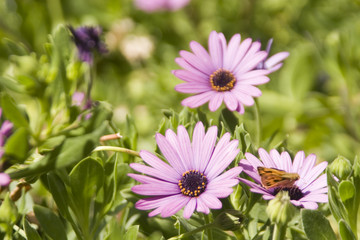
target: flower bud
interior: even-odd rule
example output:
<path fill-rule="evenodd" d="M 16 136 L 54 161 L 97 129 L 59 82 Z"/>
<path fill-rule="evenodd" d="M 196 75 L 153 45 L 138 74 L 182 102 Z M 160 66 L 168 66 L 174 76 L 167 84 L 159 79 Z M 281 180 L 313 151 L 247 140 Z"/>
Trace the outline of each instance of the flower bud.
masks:
<path fill-rule="evenodd" d="M 330 168 L 331 172 L 337 177 L 341 180 L 343 180 L 347 178 L 350 174 L 352 170 L 351 162 L 349 160 L 342 156 L 339 156 L 331 163 Z"/>
<path fill-rule="evenodd" d="M 278 224 L 285 225 L 292 219 L 295 214 L 296 209 L 292 204 L 290 201 L 290 198 L 287 191 L 280 191 L 276 196 L 274 199 L 270 200 L 267 208 L 266 211 L 271 221 L 272 222 Z"/>
<path fill-rule="evenodd" d="M 242 215 L 240 211 L 234 210 L 226 210 L 218 215 L 215 220 L 214 222 L 216 227 L 221 229 L 227 231 L 227 230 L 234 231 L 240 228 L 242 223 L 244 219 L 244 216 Z"/>

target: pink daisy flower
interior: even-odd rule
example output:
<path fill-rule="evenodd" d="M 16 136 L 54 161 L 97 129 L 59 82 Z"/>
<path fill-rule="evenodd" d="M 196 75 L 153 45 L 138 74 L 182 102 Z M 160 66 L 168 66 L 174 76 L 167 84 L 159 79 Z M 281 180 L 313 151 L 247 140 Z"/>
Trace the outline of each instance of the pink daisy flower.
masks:
<path fill-rule="evenodd" d="M 265 200 L 273 199 L 279 191 L 288 191 L 292 204 L 310 209 L 318 209 L 318 203 L 323 203 L 328 202 L 328 198 L 327 193 L 328 191 L 326 175 L 324 174 L 320 175 L 327 166 L 328 162 L 322 162 L 315 166 L 316 160 L 316 155 L 312 154 L 306 157 L 303 151 L 298 151 L 292 163 L 290 155 L 286 152 L 279 153 L 275 148 L 268 153 L 263 149 L 261 147 L 258 151 L 262 161 L 250 153 L 245 153 L 246 159 L 242 159 L 239 165 L 243 167 L 243 171 L 252 178 L 255 182 L 240 178 L 240 181 L 245 183 L 250 186 L 250 191 L 261 194 Z M 288 173 L 297 173 L 299 178 L 292 187 L 276 187 L 267 189 L 262 186 L 261 179 L 257 169 L 259 167 L 273 168 L 284 171 Z"/>
<path fill-rule="evenodd" d="M 130 164 L 130 167 L 139 172 L 149 175 L 127 174 L 142 184 L 132 187 L 132 191 L 138 194 L 152 196 L 152 197 L 139 200 L 135 205 L 136 209 L 145 210 L 155 209 L 149 213 L 150 217 L 160 214 L 163 217 L 168 217 L 173 215 L 184 207 L 183 217 L 190 218 L 195 210 L 208 214 L 211 209 L 220 209 L 222 204 L 219 198 L 227 198 L 233 191 L 232 187 L 238 184 L 238 176 L 242 170 L 242 167 L 235 167 L 223 173 L 239 152 L 238 145 L 238 140 L 234 140 L 230 141 L 230 133 L 225 133 L 220 139 L 216 146 L 217 132 L 217 126 L 211 126 L 206 133 L 202 123 L 198 122 L 194 129 L 192 143 L 184 126 L 179 126 L 176 133 L 169 129 L 164 136 L 160 134 L 156 134 L 156 140 L 159 148 L 168 162 L 165 162 L 155 155 L 147 151 L 141 151 L 140 156 L 149 166 L 137 163 Z"/>
<path fill-rule="evenodd" d="M 187 5 L 190 1 L 191 0 L 135 0 L 135 3 L 136 7 L 146 12 L 152 13 L 151 12 L 166 10 L 171 11 L 175 11 Z"/>
<path fill-rule="evenodd" d="M 255 86 L 266 83 L 270 80 L 267 76 L 275 66 L 271 66 L 277 59 L 273 60 L 269 59 L 265 62 L 271 67 L 268 69 L 267 67 L 259 69 L 256 68 L 267 59 L 267 52 L 260 50 L 261 44 L 258 42 L 253 42 L 249 37 L 241 42 L 240 34 L 235 34 L 227 44 L 223 34 L 212 31 L 209 37 L 209 53 L 197 42 L 193 41 L 189 44 L 193 53 L 186 51 L 180 51 L 180 57 L 175 60 L 183 69 L 173 71 L 173 75 L 186 82 L 177 85 L 174 89 L 178 92 L 196 94 L 187 98 L 182 101 L 182 105 L 192 108 L 196 108 L 208 102 L 210 111 L 215 111 L 220 107 L 223 101 L 230 111 L 237 111 L 242 114 L 244 111 L 244 105 L 249 106 L 253 105 L 254 101 L 253 97 L 259 97 L 263 93 Z"/>

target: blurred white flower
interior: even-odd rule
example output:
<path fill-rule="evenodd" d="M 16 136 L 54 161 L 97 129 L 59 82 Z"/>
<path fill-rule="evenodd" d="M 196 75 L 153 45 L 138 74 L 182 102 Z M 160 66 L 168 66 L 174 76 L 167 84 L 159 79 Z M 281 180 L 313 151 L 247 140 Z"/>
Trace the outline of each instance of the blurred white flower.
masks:
<path fill-rule="evenodd" d="M 120 45 L 120 49 L 122 53 L 128 61 L 132 63 L 143 60 L 148 59 L 151 55 L 154 49 L 154 44 L 152 40 L 150 38 L 146 36 L 132 35 L 128 35 L 121 41 Z"/>

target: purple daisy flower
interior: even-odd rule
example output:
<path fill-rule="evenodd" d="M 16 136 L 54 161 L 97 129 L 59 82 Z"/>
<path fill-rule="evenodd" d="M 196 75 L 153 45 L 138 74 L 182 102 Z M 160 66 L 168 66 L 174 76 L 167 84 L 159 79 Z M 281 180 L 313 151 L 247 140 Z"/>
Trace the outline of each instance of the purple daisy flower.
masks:
<path fill-rule="evenodd" d="M 220 139 L 216 146 L 217 132 L 217 126 L 210 127 L 206 133 L 202 123 L 198 122 L 194 129 L 192 143 L 184 126 L 179 126 L 176 133 L 169 129 L 164 136 L 160 134 L 156 134 L 156 140 L 160 150 L 166 159 L 167 163 L 148 151 L 141 151 L 140 156 L 149 166 L 137 163 L 130 164 L 130 167 L 139 172 L 149 175 L 127 174 L 142 184 L 132 187 L 132 191 L 138 194 L 152 196 L 138 201 L 135 205 L 137 209 L 144 210 L 155 209 L 149 213 L 150 217 L 160 214 L 163 217 L 168 217 L 173 215 L 184 207 L 183 217 L 190 218 L 195 210 L 208 214 L 211 209 L 220 209 L 222 204 L 219 198 L 227 198 L 233 191 L 232 187 L 238 184 L 238 176 L 242 170 L 242 167 L 235 167 L 223 173 L 239 152 L 238 145 L 238 140 L 234 140 L 230 141 L 230 133 L 225 133 Z"/>
<path fill-rule="evenodd" d="M 69 26 L 69 28 L 73 36 L 73 39 L 75 43 L 79 53 L 79 56 L 80 60 L 88 63 L 91 64 L 93 63 L 93 51 L 97 51 L 100 53 L 106 53 L 107 51 L 105 44 L 101 41 L 100 36 L 103 30 L 99 27 L 90 27 L 86 26 L 75 29 L 71 26 Z"/>
<path fill-rule="evenodd" d="M 151 12 L 166 10 L 171 11 L 175 11 L 187 5 L 190 1 L 191 0 L 150 0 L 152 1 L 146 0 L 135 0 L 135 3 L 136 7 L 146 12 L 152 13 Z"/>
<path fill-rule="evenodd" d="M 261 45 L 258 41 L 253 42 L 249 37 L 241 42 L 240 34 L 235 34 L 227 44 L 223 34 L 212 31 L 209 37 L 209 53 L 198 43 L 194 41 L 190 42 L 190 47 L 193 53 L 186 51 L 180 51 L 180 57 L 175 60 L 183 69 L 173 71 L 173 75 L 186 82 L 177 85 L 174 90 L 184 93 L 191 93 L 196 95 L 187 98 L 182 101 L 182 105 L 192 108 L 198 107 L 208 102 L 210 111 L 215 111 L 220 107 L 223 101 L 230 111 L 237 111 L 242 114 L 244 111 L 244 105 L 249 106 L 253 105 L 254 101 L 253 97 L 259 97 L 263 93 L 255 86 L 266 83 L 270 80 L 266 75 L 272 71 L 265 69 L 257 69 L 255 68 L 267 58 L 267 52 L 260 50 Z"/>
<path fill-rule="evenodd" d="M 240 178 L 240 180 L 250 186 L 252 192 L 263 194 L 263 199 L 268 200 L 273 199 L 279 191 L 288 191 L 292 204 L 310 209 L 318 209 L 318 203 L 324 203 L 328 202 L 328 198 L 327 193 L 328 191 L 326 175 L 324 174 L 320 175 L 327 166 L 328 162 L 322 162 L 315 166 L 316 160 L 316 155 L 312 154 L 306 157 L 303 151 L 298 151 L 292 163 L 290 155 L 286 152 L 279 153 L 277 150 L 273 149 L 269 153 L 261 148 L 258 150 L 261 160 L 249 153 L 245 153 L 246 159 L 242 159 L 239 165 L 243 167 L 243 171 L 252 178 L 255 182 Z M 257 169 L 259 166 L 269 168 L 273 168 L 284 171 L 288 173 L 297 173 L 299 178 L 292 187 L 276 187 L 267 189 L 262 186 L 261 179 Z"/>
<path fill-rule="evenodd" d="M 4 152 L 3 147 L 5 144 L 5 140 L 11 135 L 13 126 L 13 125 L 14 124 L 7 120 L 6 120 L 1 124 L 0 129 L 0 159 L 3 156 Z M 2 110 L 0 107 L 0 120 L 2 115 Z"/>
<path fill-rule="evenodd" d="M 256 69 L 264 69 L 269 70 L 270 73 L 276 71 L 281 68 L 283 64 L 282 61 L 285 59 L 289 56 L 289 52 L 280 52 L 268 58 L 267 58 L 257 65 Z M 267 44 L 266 51 L 269 55 L 273 41 L 273 39 L 270 39 Z"/>

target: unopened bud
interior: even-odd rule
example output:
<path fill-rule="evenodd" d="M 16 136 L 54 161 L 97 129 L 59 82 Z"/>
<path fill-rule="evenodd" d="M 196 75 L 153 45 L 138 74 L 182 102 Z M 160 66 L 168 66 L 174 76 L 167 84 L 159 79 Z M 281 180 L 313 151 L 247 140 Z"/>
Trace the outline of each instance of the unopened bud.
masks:
<path fill-rule="evenodd" d="M 267 208 L 266 211 L 271 221 L 272 222 L 278 224 L 285 225 L 292 219 L 295 214 L 296 209 L 295 208 L 290 201 L 290 198 L 287 191 L 280 191 L 276 196 L 274 199 L 270 200 Z"/>
<path fill-rule="evenodd" d="M 240 211 L 234 210 L 226 210 L 218 215 L 215 220 L 214 222 L 216 227 L 221 229 L 227 231 L 227 230 L 234 231 L 240 228 L 242 223 L 244 219 L 244 216 L 242 215 Z"/>
<path fill-rule="evenodd" d="M 343 180 L 347 178 L 350 174 L 352 170 L 352 166 L 350 161 L 344 157 L 343 156 L 339 156 L 331 163 L 330 168 L 331 172 L 337 177 L 341 180 Z"/>

